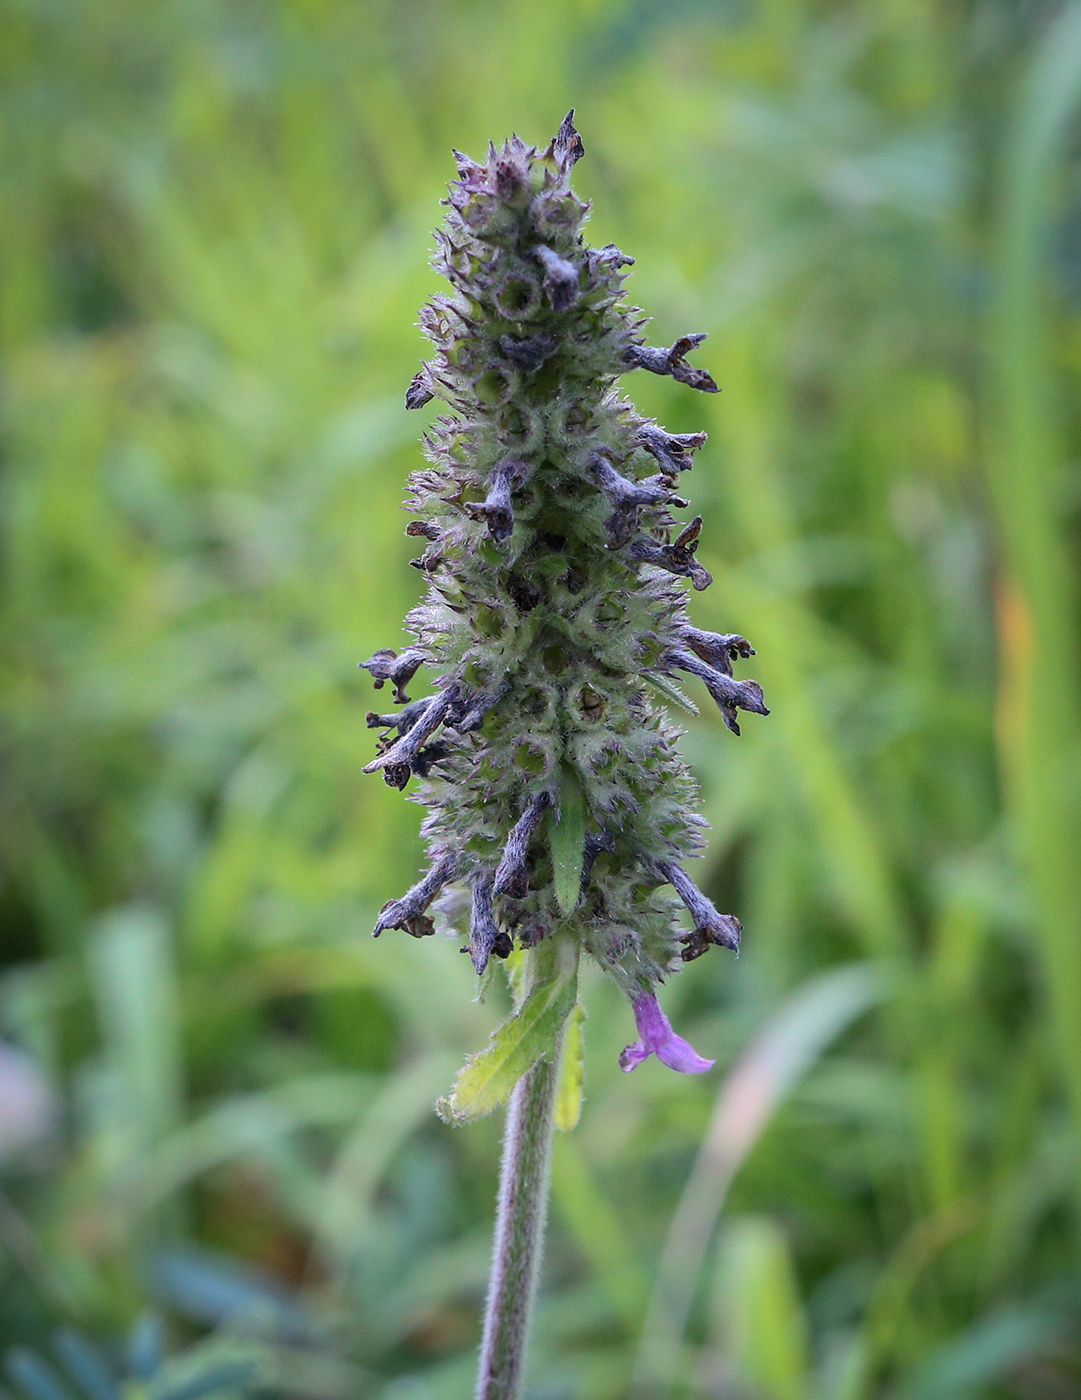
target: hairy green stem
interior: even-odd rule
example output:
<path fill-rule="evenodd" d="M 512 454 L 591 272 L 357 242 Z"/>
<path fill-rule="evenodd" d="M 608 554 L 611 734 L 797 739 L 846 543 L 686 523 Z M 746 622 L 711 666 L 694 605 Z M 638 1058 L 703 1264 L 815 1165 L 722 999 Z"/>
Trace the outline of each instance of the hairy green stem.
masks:
<path fill-rule="evenodd" d="M 550 1058 L 539 1061 L 517 1084 L 507 1112 L 492 1265 L 476 1392 L 477 1400 L 517 1400 L 521 1393 L 521 1381 L 542 1254 L 548 1200 L 559 1055 L 559 1045 Z"/>

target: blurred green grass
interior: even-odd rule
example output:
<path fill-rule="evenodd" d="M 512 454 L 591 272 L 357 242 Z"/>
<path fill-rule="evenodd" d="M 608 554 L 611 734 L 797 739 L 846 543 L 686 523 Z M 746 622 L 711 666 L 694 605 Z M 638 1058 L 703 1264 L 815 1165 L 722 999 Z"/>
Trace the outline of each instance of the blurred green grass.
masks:
<path fill-rule="evenodd" d="M 511 131 L 542 141 L 573 104 L 588 148 L 577 183 L 595 201 L 594 242 L 616 241 L 638 259 L 631 284 L 663 342 L 697 329 L 724 394 L 707 402 L 662 381 L 627 384 L 672 430 L 710 429 L 691 484 L 715 587 L 694 602 L 696 621 L 749 635 L 774 714 L 735 743 L 706 715 L 687 736 L 712 825 L 708 885 L 748 930 L 741 958 L 697 963 L 666 992 L 681 1027 L 729 1073 L 743 1054 L 762 1074 L 698 1081 L 616 1070 L 630 1017 L 607 985 L 588 987 L 586 1113 L 557 1149 L 553 1225 L 530 1393 L 587 1400 L 642 1394 L 808 1400 L 1079 1395 L 1078 1128 L 1081 1121 L 1081 763 L 1077 642 L 1078 411 L 1078 8 L 994 0 L 730 1 L 421 1 L 8 0 L 0 12 L 0 336 L 3 364 L 0 752 L 0 1030 L 44 1067 L 60 1106 L 54 1128 L 0 1161 L 0 1344 L 47 1345 L 58 1322 L 116 1339 L 148 1305 L 164 1310 L 175 1346 L 204 1335 L 258 1339 L 267 1388 L 311 1396 L 435 1400 L 467 1393 L 488 1249 L 499 1123 L 451 1132 L 429 1110 L 460 1058 L 497 1020 L 453 946 L 367 938 L 376 909 L 415 877 L 419 813 L 359 771 L 370 755 L 370 689 L 355 662 L 400 638 L 400 619 L 420 590 L 399 506 L 420 428 L 400 404 L 422 348 L 414 317 L 436 280 L 425 263 L 453 145 L 474 152 Z M 843 1001 L 854 963 L 870 967 L 881 998 L 869 1011 Z"/>

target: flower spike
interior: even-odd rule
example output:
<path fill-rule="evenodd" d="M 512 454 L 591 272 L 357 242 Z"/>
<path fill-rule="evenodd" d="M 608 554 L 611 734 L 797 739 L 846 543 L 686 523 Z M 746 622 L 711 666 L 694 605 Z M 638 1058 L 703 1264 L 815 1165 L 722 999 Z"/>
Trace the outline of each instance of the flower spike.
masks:
<path fill-rule="evenodd" d="M 573 190 L 570 176 L 585 150 L 570 112 L 549 145 L 536 148 L 514 136 L 478 160 L 458 152 L 432 263 L 451 285 L 424 308 L 419 323 L 432 346 L 406 393 L 410 410 L 440 400 L 423 440 L 426 460 L 410 477 L 408 535 L 428 542 L 415 563 L 428 592 L 406 621 L 414 643 L 400 654 L 384 648 L 364 663 L 377 688 L 393 683 L 397 713 L 369 713 L 379 751 L 367 767 L 424 804 L 430 873 L 404 897 L 385 906 L 377 924 L 426 937 L 442 919 L 482 975 L 496 956 L 522 955 L 513 982 L 543 999 L 553 1044 L 530 1038 L 532 1056 L 551 1057 L 573 990 L 543 982 L 553 968 L 589 955 L 614 979 L 634 1007 L 639 1039 L 623 1053 L 627 1070 L 652 1053 L 680 1072 L 701 1072 L 711 1065 L 670 1029 L 654 991 L 675 970 L 712 946 L 737 947 L 739 920 L 718 912 L 682 869 L 703 843 L 696 791 L 663 698 L 689 703 L 669 677 L 683 671 L 703 680 L 729 728 L 738 733 L 738 711 L 767 712 L 758 683 L 733 677 L 733 661 L 753 654 L 743 637 L 696 629 L 687 613 L 687 595 L 711 584 L 697 556 L 704 521 L 687 517 L 678 482 L 708 441 L 704 432 L 673 433 L 635 411 L 618 386 L 635 367 L 708 393 L 718 388 L 708 371 L 687 362 L 705 337 L 686 334 L 665 349 L 644 344 L 645 319 L 624 291 L 633 259 L 613 244 L 589 249 L 583 235 L 588 206 Z M 406 689 L 423 662 L 431 666 L 431 694 L 411 701 Z"/>

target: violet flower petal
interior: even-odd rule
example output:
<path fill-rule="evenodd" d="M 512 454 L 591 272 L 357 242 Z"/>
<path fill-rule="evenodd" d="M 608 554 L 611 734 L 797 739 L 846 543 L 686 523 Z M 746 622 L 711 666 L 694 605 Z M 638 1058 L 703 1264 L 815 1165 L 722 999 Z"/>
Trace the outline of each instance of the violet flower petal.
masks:
<path fill-rule="evenodd" d="M 620 1068 L 626 1073 L 632 1071 L 647 1058 L 651 1052 L 647 1051 L 641 1041 L 636 1041 L 621 1052 L 619 1059 Z"/>
<path fill-rule="evenodd" d="M 656 1052 L 660 1060 L 671 1069 L 684 1073 L 704 1073 L 714 1066 L 715 1061 L 701 1057 L 686 1040 L 673 1033 L 668 1041 L 658 1047 Z"/>
<path fill-rule="evenodd" d="M 632 1003 L 640 1039 L 624 1049 L 620 1057 L 620 1068 L 629 1073 L 653 1053 L 666 1065 L 681 1073 L 702 1073 L 712 1068 L 715 1062 L 699 1056 L 690 1044 L 674 1032 L 656 997 L 651 994 L 641 994 Z"/>

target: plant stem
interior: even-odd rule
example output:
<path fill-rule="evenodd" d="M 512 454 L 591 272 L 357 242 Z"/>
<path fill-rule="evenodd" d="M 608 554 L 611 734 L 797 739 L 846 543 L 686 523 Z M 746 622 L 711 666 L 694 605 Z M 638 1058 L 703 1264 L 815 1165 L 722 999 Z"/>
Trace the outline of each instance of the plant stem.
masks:
<path fill-rule="evenodd" d="M 476 1393 L 477 1400 L 518 1400 L 542 1253 L 547 1210 L 554 1121 L 554 1105 L 559 1066 L 559 1045 L 550 1058 L 540 1061 L 519 1081 L 510 1100 L 505 1129 L 492 1266 Z"/>

